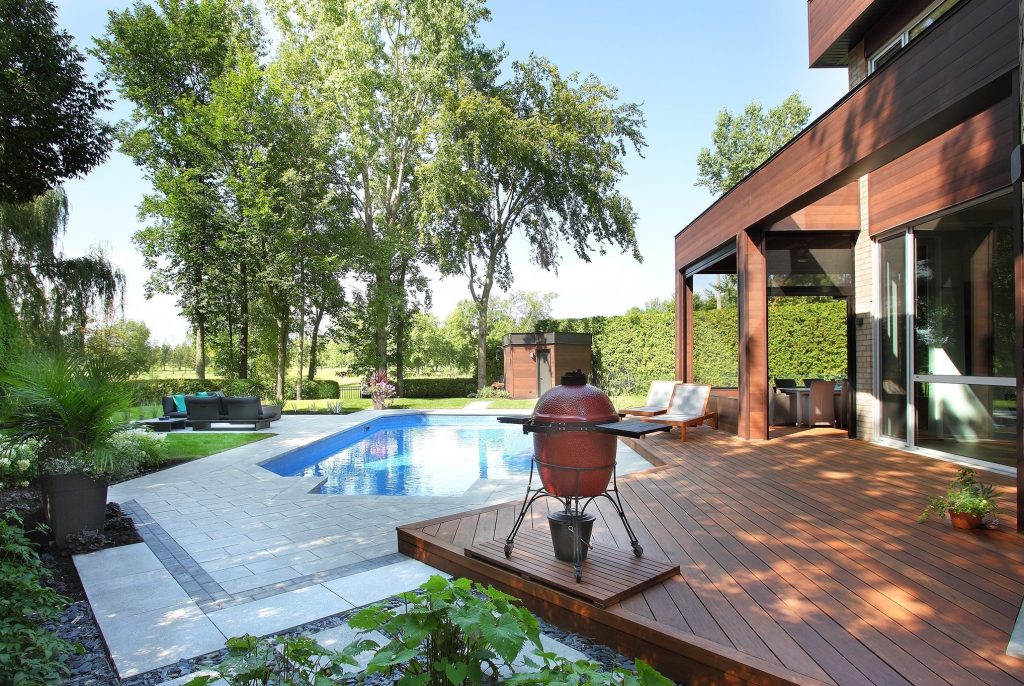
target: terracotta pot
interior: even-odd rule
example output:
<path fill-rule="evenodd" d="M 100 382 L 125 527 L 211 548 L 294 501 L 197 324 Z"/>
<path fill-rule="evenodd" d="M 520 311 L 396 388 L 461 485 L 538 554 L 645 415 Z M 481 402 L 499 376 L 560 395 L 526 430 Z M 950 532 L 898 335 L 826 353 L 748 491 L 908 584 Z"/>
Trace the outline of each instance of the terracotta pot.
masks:
<path fill-rule="evenodd" d="M 67 534 L 90 530 L 103 530 L 107 497 L 107 485 L 105 481 L 82 475 L 68 474 L 44 475 L 40 477 L 40 484 L 44 518 L 58 546 L 65 546 Z"/>
<path fill-rule="evenodd" d="M 617 443 L 615 435 L 593 432 L 538 433 L 534 433 L 534 447 L 541 479 L 547 491 L 556 496 L 592 497 L 603 493 L 607 487 L 615 466 Z M 605 423 L 618 421 L 618 415 L 608 396 L 600 390 L 586 383 L 586 377 L 581 374 L 567 374 L 562 379 L 562 384 L 547 391 L 537 402 L 533 416 L 540 423 Z"/>
<path fill-rule="evenodd" d="M 983 518 L 980 516 L 956 512 L 952 510 L 948 510 L 948 512 L 952 526 L 959 529 L 971 529 L 980 528 L 983 524 Z"/>

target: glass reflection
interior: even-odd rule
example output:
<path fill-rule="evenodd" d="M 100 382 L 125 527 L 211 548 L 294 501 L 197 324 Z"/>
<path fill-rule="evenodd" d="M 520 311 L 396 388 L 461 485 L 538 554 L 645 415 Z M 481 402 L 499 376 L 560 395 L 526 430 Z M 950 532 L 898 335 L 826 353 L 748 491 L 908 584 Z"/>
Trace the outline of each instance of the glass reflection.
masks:
<path fill-rule="evenodd" d="M 921 447 L 1011 466 L 1016 465 L 1015 440 L 1017 403 L 1014 388 L 1009 386 L 997 386 L 935 383 L 915 383 L 916 442 Z"/>

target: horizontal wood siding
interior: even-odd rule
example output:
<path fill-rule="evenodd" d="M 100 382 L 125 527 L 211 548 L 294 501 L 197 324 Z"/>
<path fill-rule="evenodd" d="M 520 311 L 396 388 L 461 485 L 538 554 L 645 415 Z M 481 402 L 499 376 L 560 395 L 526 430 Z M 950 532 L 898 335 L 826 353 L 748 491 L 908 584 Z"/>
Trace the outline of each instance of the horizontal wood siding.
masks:
<path fill-rule="evenodd" d="M 847 30 L 873 3 L 873 0 L 809 0 L 808 5 L 808 28 L 809 64 L 814 64 Z"/>
<path fill-rule="evenodd" d="M 768 230 L 860 230 L 860 206 L 859 183 L 855 181 L 824 198 L 772 224 Z"/>
<path fill-rule="evenodd" d="M 512 398 L 520 399 L 537 398 L 537 368 L 536 361 L 530 358 L 530 354 L 535 352 L 535 346 L 506 346 L 505 351 L 506 364 L 505 369 L 506 389 L 510 394 Z"/>
<path fill-rule="evenodd" d="M 713 389 L 709 399 L 708 410 L 719 414 L 719 429 L 732 434 L 737 434 L 739 426 L 739 402 L 737 389 Z"/>
<path fill-rule="evenodd" d="M 1009 156 L 1014 144 L 1013 120 L 1010 99 L 1004 101 L 872 173 L 868 176 L 870 231 L 872 235 L 956 204 L 985 194 L 1009 185 Z"/>
<path fill-rule="evenodd" d="M 1017 63 L 1017 3 L 1007 0 L 970 0 L 952 17 L 914 42 L 903 54 L 870 77 L 758 170 L 711 206 L 675 238 L 676 268 L 683 268 L 714 247 L 734 238 L 738 232 L 754 226 L 772 223 L 824 197 L 902 155 L 1007 97 L 1010 91 L 1010 73 Z"/>

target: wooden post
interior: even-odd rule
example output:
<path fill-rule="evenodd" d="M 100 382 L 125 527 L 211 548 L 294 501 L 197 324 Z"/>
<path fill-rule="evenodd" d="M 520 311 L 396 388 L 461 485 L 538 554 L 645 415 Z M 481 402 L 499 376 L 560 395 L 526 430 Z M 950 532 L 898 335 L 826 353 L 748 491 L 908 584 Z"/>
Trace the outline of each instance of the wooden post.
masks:
<path fill-rule="evenodd" d="M 686 278 L 681 271 L 677 271 L 675 287 L 675 379 L 687 382 L 693 382 L 693 284 L 692 277 Z"/>
<path fill-rule="evenodd" d="M 1024 227 L 1024 212 L 1021 181 L 1017 180 L 1013 185 L 1014 206 L 1013 219 L 1014 242 L 1015 312 L 1016 430 L 1016 523 L 1018 532 L 1024 533 L 1024 406 L 1024 311 Z M 1024 68 L 1024 0 L 1018 0 L 1018 66 L 1012 78 L 1012 95 L 1016 143 L 1019 147 L 1024 138 Z"/>
<path fill-rule="evenodd" d="M 739 313 L 739 417 L 738 436 L 747 439 L 768 439 L 768 422 L 767 287 L 766 262 L 763 247 L 763 231 L 755 228 L 738 233 L 737 242 L 737 258 Z"/>

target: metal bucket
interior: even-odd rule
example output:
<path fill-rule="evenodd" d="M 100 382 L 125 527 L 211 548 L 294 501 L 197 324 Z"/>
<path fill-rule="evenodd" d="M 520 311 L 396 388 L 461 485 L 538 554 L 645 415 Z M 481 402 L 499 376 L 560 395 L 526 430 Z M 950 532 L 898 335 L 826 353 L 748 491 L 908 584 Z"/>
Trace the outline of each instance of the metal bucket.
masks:
<path fill-rule="evenodd" d="M 589 513 L 580 514 L 575 511 L 570 512 L 562 511 L 547 515 L 555 556 L 559 561 L 574 562 L 573 548 L 574 544 L 574 529 L 578 528 L 581 541 L 581 561 L 586 560 L 593 527 L 596 517 Z"/>

